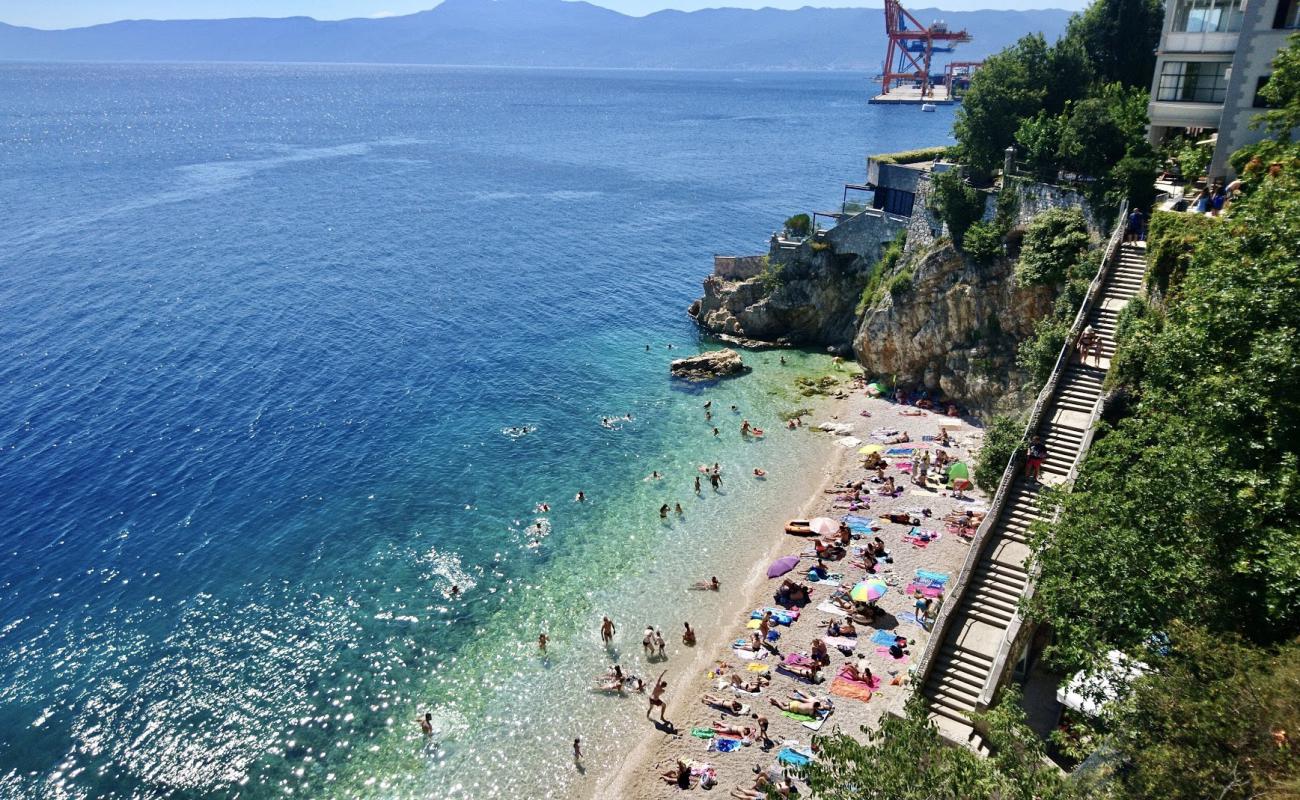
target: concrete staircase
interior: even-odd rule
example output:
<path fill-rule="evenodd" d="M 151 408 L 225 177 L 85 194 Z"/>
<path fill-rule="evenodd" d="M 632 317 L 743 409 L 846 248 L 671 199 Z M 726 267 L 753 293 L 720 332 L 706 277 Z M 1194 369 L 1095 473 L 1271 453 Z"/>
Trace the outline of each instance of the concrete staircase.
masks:
<path fill-rule="evenodd" d="M 1020 628 L 1017 603 L 1032 590 L 1032 577 L 1026 570 L 1028 530 L 1031 524 L 1050 515 L 1052 510 L 1038 507 L 1040 487 L 1069 481 L 1092 439 L 1088 433 L 1096 417 L 1104 379 L 1115 351 L 1115 334 L 1119 311 L 1141 290 L 1145 268 L 1145 244 L 1112 245 L 1108 262 L 1081 313 L 1101 338 L 1100 363 L 1093 357 L 1083 364 L 1072 353 L 1059 360 L 1054 376 L 1040 398 L 1032 432 L 1042 437 L 1049 453 L 1042 467 L 1042 485 L 1024 477 L 1021 457 L 1014 458 L 991 506 L 990 516 L 972 544 L 973 551 L 933 632 L 918 679 L 935 724 L 946 739 L 985 754 L 988 750 L 972 723 L 972 713 L 988 706 L 1009 665 L 1019 657 L 1012 645 Z"/>

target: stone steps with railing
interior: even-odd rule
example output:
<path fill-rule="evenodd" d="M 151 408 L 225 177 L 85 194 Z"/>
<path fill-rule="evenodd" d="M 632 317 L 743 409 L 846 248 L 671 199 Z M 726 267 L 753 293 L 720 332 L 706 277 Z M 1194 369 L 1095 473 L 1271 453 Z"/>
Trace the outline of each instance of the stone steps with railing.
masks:
<path fill-rule="evenodd" d="M 1039 506 L 1040 489 L 1047 485 L 1070 485 L 1091 443 L 1093 426 L 1100 411 L 1103 384 L 1115 346 L 1114 338 L 1120 310 L 1144 287 L 1145 245 L 1120 242 L 1125 215 L 1122 211 L 1100 267 L 1079 310 L 1052 373 L 1039 396 L 1026 427 L 1026 437 L 1041 436 L 1049 453 L 1042 466 L 1040 483 L 1024 476 L 1023 453 L 1014 454 L 1004 473 L 985 520 L 975 537 L 965 564 L 933 626 L 929 642 L 913 673 L 916 690 L 926 698 L 931 718 L 944 738 L 980 753 L 988 752 L 973 716 L 989 707 L 1017 657 L 1026 631 L 1019 613 L 1019 601 L 1033 593 L 1033 576 L 1027 569 L 1029 527 L 1035 522 L 1050 518 L 1056 510 Z M 1090 325 L 1100 338 L 1099 356 L 1081 364 L 1074 350 L 1085 325 Z"/>

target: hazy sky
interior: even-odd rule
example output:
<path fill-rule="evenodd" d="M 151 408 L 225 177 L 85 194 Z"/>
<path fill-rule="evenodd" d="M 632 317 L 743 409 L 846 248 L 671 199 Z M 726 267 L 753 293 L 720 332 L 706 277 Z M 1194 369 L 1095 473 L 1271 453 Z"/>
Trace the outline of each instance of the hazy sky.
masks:
<path fill-rule="evenodd" d="M 245 16 L 310 16 L 319 19 L 335 19 L 406 14 L 426 9 L 438 4 L 439 0 L 0 0 L 0 22 L 43 28 L 75 27 L 125 19 L 223 18 Z M 642 15 L 666 8 L 687 10 L 719 6 L 797 8 L 807 5 L 826 7 L 882 7 L 880 0 L 596 0 L 595 4 L 633 15 Z M 1083 8 L 1088 0 L 913 0 L 909 3 L 904 4 L 916 7 L 939 7 L 949 10 L 969 10 L 983 8 Z"/>

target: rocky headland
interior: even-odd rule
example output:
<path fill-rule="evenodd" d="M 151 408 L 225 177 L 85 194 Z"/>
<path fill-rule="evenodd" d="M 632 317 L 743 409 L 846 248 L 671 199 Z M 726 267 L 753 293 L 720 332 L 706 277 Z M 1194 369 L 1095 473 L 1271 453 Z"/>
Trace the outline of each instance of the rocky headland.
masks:
<path fill-rule="evenodd" d="M 944 222 L 931 207 L 931 170 L 940 171 L 937 161 L 912 164 L 873 163 L 870 182 L 881 193 L 894 192 L 893 211 L 869 208 L 842 215 L 829 230 L 774 233 L 765 256 L 715 257 L 714 273 L 704 280 L 704 293 L 688 311 L 707 332 L 742 346 L 798 345 L 818 347 L 857 359 L 867 373 L 956 400 L 978 415 L 1014 412 L 1030 406 L 1037 388 L 1031 375 L 1017 364 L 1017 348 L 1051 312 L 1060 287 L 1017 284 L 1014 247 L 982 259 L 957 249 Z M 999 189 L 985 192 L 984 222 L 1005 214 L 1006 241 L 1015 243 L 1034 219 L 1049 209 L 1085 206 L 1079 195 L 1046 185 L 1019 182 L 1013 187 L 1015 203 L 998 208 Z M 1089 228 L 1098 228 L 1091 212 L 1087 212 Z"/>

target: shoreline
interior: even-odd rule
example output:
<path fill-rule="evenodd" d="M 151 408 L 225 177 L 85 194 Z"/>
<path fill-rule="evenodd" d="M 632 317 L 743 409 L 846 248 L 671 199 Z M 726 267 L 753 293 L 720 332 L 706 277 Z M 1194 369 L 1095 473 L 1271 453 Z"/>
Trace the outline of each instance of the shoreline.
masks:
<path fill-rule="evenodd" d="M 717 625 L 699 635 L 691 661 L 668 676 L 667 716 L 676 726 L 672 733 L 650 726 L 630 747 L 618 770 L 593 783 L 584 797 L 641 800 L 676 797 L 680 791 L 657 777 L 682 757 L 710 763 L 718 772 L 717 792 L 751 787 L 756 769 L 776 764 L 776 753 L 787 740 L 806 748 L 815 733 L 786 718 L 768 703 L 769 698 L 785 699 L 795 687 L 827 695 L 834 674 L 847 659 L 831 649 L 831 665 L 815 688 L 771 670 L 772 682 L 758 697 L 744 699 L 753 711 L 749 716 L 729 717 L 699 702 L 705 691 L 717 691 L 707 671 L 721 660 L 737 667 L 729 643 L 744 631 L 745 609 L 767 606 L 777 582 L 766 577 L 766 566 L 779 556 L 797 553 L 810 545 L 809 540 L 784 534 L 785 519 L 823 515 L 841 517 L 846 510 L 831 508 L 835 498 L 824 490 L 865 476 L 857 446 L 843 447 L 832 441 L 820 475 L 798 506 L 798 512 L 769 522 L 751 537 L 752 549 L 743 556 L 751 561 L 745 582 L 715 603 Z M 818 397 L 809 424 L 853 423 L 854 436 L 871 445 L 870 431 L 885 425 L 909 432 L 913 445 L 920 445 L 922 435 L 933 435 L 941 425 L 948 427 L 959 446 L 946 450 L 969 464 L 983 432 L 968 421 L 926 411 L 923 416 L 903 416 L 900 407 L 854 388 L 845 399 Z M 970 544 L 948 533 L 925 549 L 913 548 L 900 539 L 901 526 L 885 523 L 879 532 L 894 560 L 880 576 L 890 584 L 890 593 L 879 603 L 889 619 L 911 609 L 913 600 L 902 588 L 915 569 L 943 570 L 955 581 Z M 834 696 L 835 712 L 818 733 L 839 729 L 858 737 L 860 726 L 874 726 L 896 697 L 909 690 L 904 679 L 892 686 L 889 681 L 905 677 L 910 664 L 886 664 L 882 657 L 869 657 L 865 663 L 884 681 L 869 702 Z M 968 490 L 969 502 L 912 486 L 892 464 L 886 471 L 905 491 L 893 498 L 872 494 L 870 516 L 921 505 L 935 512 L 922 525 L 942 529 L 942 516 L 953 508 L 987 508 L 987 496 L 975 489 Z M 764 750 L 757 742 L 732 753 L 708 752 L 707 743 L 690 735 L 691 729 L 720 719 L 751 727 L 759 712 L 769 719 L 773 747 Z M 798 623 L 781 629 L 780 653 L 805 652 L 831 615 L 816 608 L 834 588 L 818 584 Z M 927 643 L 928 630 L 898 622 L 898 632 L 909 637 L 911 656 L 919 656 Z M 865 572 L 844 562 L 829 562 L 832 570 L 859 581 Z M 871 652 L 871 629 L 859 624 L 861 643 L 854 655 Z M 804 580 L 807 561 L 785 577 Z M 769 658 L 762 662 L 774 667 L 778 660 Z M 815 432 L 837 439 L 839 434 Z"/>

